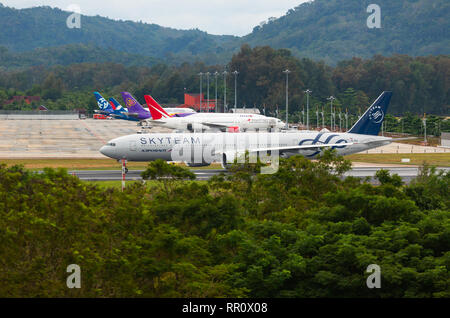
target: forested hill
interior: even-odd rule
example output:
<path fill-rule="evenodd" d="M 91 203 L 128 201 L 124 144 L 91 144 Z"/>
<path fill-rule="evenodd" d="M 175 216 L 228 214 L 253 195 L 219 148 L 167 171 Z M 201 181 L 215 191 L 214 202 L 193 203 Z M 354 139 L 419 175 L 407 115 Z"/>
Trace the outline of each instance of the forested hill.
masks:
<path fill-rule="evenodd" d="M 226 64 L 245 42 L 253 46 L 269 45 L 274 48 L 289 48 L 295 56 L 323 60 L 328 64 L 335 65 L 340 61 L 355 57 L 370 58 L 377 54 L 387 56 L 395 54 L 404 54 L 412 56 L 437 55 L 450 54 L 450 39 L 447 34 L 450 27 L 450 2 L 446 0 L 379 0 L 375 2 L 381 9 L 381 29 L 367 27 L 368 12 L 367 8 L 374 0 L 316 0 L 300 5 L 279 19 L 272 19 L 264 25 L 255 27 L 252 33 L 244 37 L 223 36 L 211 35 L 198 30 L 177 30 L 156 25 L 129 21 L 118 21 L 98 16 L 81 16 L 81 29 L 69 29 L 65 22 L 71 13 L 48 7 L 40 7 L 18 10 L 0 5 L 0 45 L 13 52 L 29 52 L 37 48 L 52 49 L 57 48 L 55 53 L 60 54 L 61 64 L 68 64 L 73 57 L 75 63 L 83 59 L 81 52 L 86 46 L 95 47 L 97 51 L 111 50 L 116 54 L 108 58 L 113 62 L 133 64 L 138 56 L 145 56 L 171 63 L 199 61 L 209 64 Z M 46 52 L 38 51 L 30 55 L 38 59 L 33 61 L 25 54 L 24 65 L 39 64 L 39 59 L 46 59 Z M 103 54 L 91 53 L 87 60 L 101 62 Z M 76 54 L 67 53 L 67 48 L 75 48 L 69 45 L 75 45 Z M 142 65 L 148 65 L 152 62 L 143 58 Z M 119 52 L 125 52 L 134 56 L 120 56 Z"/>
<path fill-rule="evenodd" d="M 241 39 L 241 43 L 248 43 L 253 46 L 269 45 L 275 48 L 289 48 L 295 56 L 323 59 L 329 64 L 334 64 L 339 61 L 356 57 L 369 58 L 376 54 L 389 56 L 395 53 L 416 56 L 450 54 L 450 39 L 447 34 L 450 29 L 450 2 L 446 0 L 330 0 L 315 0 L 300 5 L 279 19 L 272 19 L 262 26 L 255 27 L 254 31 Z M 367 20 L 371 13 L 367 13 L 368 6 L 373 3 L 379 4 L 381 11 L 381 29 L 367 27 Z"/>
<path fill-rule="evenodd" d="M 161 61 L 152 57 L 119 51 L 112 49 L 98 47 L 93 45 L 77 44 L 68 44 L 68 45 L 46 48 L 37 48 L 31 51 L 19 52 L 15 52 L 4 47 L 0 46 L 0 68 L 8 71 L 17 69 L 30 67 L 39 65 L 41 66 L 70 65 L 80 63 L 100 63 L 111 62 L 125 65 L 126 66 L 152 66 Z"/>
<path fill-rule="evenodd" d="M 93 17 L 87 16 L 81 16 L 81 28 L 68 29 L 66 22 L 71 13 L 57 9 L 53 9 L 49 7 L 38 7 L 19 10 L 3 6 L 0 2 L 0 46 L 4 46 L 10 50 L 21 52 L 41 48 L 57 47 L 72 44 L 81 44 L 111 49 L 138 55 L 143 55 L 155 58 L 164 58 L 167 62 L 181 57 L 185 60 L 194 60 L 199 59 L 211 64 L 216 63 L 218 59 L 223 58 L 221 45 L 225 42 L 236 39 L 232 36 L 222 36 L 210 35 L 199 30 L 178 30 L 159 26 L 155 24 L 148 24 L 129 21 L 118 21 L 98 16 Z"/>

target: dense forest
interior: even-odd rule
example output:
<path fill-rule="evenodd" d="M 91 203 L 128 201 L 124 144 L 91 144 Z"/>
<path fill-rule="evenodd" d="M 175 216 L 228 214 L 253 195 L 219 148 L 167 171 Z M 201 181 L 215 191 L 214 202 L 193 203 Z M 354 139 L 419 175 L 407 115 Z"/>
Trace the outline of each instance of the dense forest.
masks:
<path fill-rule="evenodd" d="M 16 52 L 9 50 L 5 47 L 0 46 L 0 69 L 7 71 L 19 70 L 35 66 L 44 66 L 67 65 L 79 63 L 102 63 L 109 62 L 131 66 L 151 66 L 161 62 L 154 58 L 137 54 L 128 53 L 111 49 L 101 48 L 93 45 L 73 44 L 68 45 L 49 48 L 40 48 L 30 51 L 20 52 Z"/>
<path fill-rule="evenodd" d="M 308 87 L 312 92 L 310 99 L 311 122 L 316 123 L 316 111 L 330 112 L 328 97 L 333 94 L 337 99 L 333 102 L 337 113 L 350 113 L 353 122 L 383 90 L 392 90 L 394 94 L 389 111 L 390 115 L 423 115 L 424 113 L 444 116 L 449 114 L 450 97 L 450 56 L 411 57 L 402 55 L 390 57 L 377 56 L 367 60 L 357 58 L 341 62 L 334 68 L 323 63 L 304 58 L 298 59 L 285 49 L 276 50 L 269 47 L 252 48 L 245 44 L 239 53 L 235 54 L 227 66 L 209 66 L 202 63 L 184 63 L 179 66 L 158 63 L 152 66 L 130 66 L 114 63 L 79 63 L 66 66 L 35 66 L 19 70 L 0 70 L 0 103 L 4 110 L 23 109 L 34 109 L 42 103 L 50 109 L 70 109 L 85 108 L 92 112 L 97 107 L 92 91 L 99 91 L 108 96 L 113 96 L 120 100 L 120 91 L 129 91 L 142 101 L 145 94 L 150 93 L 161 103 L 182 104 L 184 100 L 184 93 L 198 93 L 200 84 L 199 72 L 210 72 L 210 98 L 214 98 L 216 86 L 213 72 L 220 71 L 217 80 L 218 99 L 222 107 L 224 92 L 224 69 L 228 70 L 227 81 L 227 105 L 234 108 L 234 76 L 229 72 L 237 70 L 238 107 L 256 107 L 269 114 L 282 116 L 285 103 L 286 75 L 282 72 L 287 68 L 291 71 L 289 78 L 289 103 L 292 122 L 301 122 L 301 111 L 306 107 L 306 97 L 304 92 Z M 5 106 L 5 102 L 16 95 L 34 95 L 42 97 L 42 101 L 34 104 L 14 103 Z M 206 97 L 207 79 L 203 75 L 203 91 Z"/>
<path fill-rule="evenodd" d="M 369 58 L 377 54 L 388 56 L 395 54 L 406 54 L 412 56 L 450 54 L 450 41 L 446 30 L 450 29 L 450 3 L 445 0 L 380 0 L 376 1 L 368 0 L 315 0 L 304 3 L 293 9 L 289 10 L 286 15 L 278 19 L 272 19 L 256 27 L 252 33 L 240 39 L 241 43 L 248 43 L 253 46 L 268 45 L 275 48 L 290 48 L 295 56 L 319 59 L 333 65 L 339 61 L 356 57 Z M 381 28 L 375 28 L 371 29 L 367 27 L 367 19 L 371 13 L 367 11 L 368 6 L 375 3 L 381 8 Z"/>
<path fill-rule="evenodd" d="M 244 45 L 239 53 L 233 56 L 229 68 L 239 70 L 239 97 L 242 103 L 246 103 L 248 107 L 253 104 L 284 105 L 285 93 L 285 75 L 282 71 L 287 68 L 292 72 L 289 76 L 290 102 L 293 111 L 299 110 L 300 105 L 305 105 L 306 101 L 304 90 L 309 88 L 312 92 L 310 103 L 314 108 L 321 107 L 327 102 L 326 98 L 333 95 L 339 99 L 334 104 L 339 108 L 346 109 L 353 114 L 363 111 L 383 90 L 392 90 L 394 94 L 389 111 L 392 114 L 419 113 L 448 114 L 450 103 L 450 56 L 422 57 L 414 58 L 402 55 L 396 55 L 392 57 L 377 56 L 367 60 L 356 58 L 338 63 L 336 67 L 332 68 L 321 62 L 315 62 L 307 58 L 299 59 L 292 56 L 289 51 L 284 49 L 274 50 L 269 47 L 260 47 L 251 49 L 248 45 Z"/>
<path fill-rule="evenodd" d="M 194 177 L 190 171 L 159 161 L 150 164 L 144 176 L 148 178 L 166 177 L 157 181 L 129 184 L 123 193 L 113 188 L 105 188 L 85 183 L 63 170 L 46 169 L 42 174 L 25 170 L 20 167 L 0 168 L 0 297 L 335 297 L 424 297 L 450 297 L 450 214 L 450 173 L 438 173 L 426 166 L 410 185 L 403 185 L 399 177 L 382 170 L 375 176 L 382 185 L 376 186 L 356 178 L 340 178 L 351 164 L 327 151 L 317 163 L 297 156 L 281 161 L 279 171 L 272 175 L 254 174 L 255 167 L 246 165 L 232 168 L 229 176 L 217 176 L 208 182 L 182 181 L 177 179 Z M 370 289 L 366 287 L 367 268 L 371 263 L 381 266 L 381 289 Z M 68 289 L 66 267 L 75 263 L 81 268 L 81 289 Z"/>
<path fill-rule="evenodd" d="M 366 8 L 374 1 L 364 0 L 314 0 L 300 5 L 290 10 L 279 19 L 270 18 L 254 28 L 253 32 L 243 37 L 211 35 L 199 30 L 178 30 L 140 22 L 118 21 L 98 16 L 81 16 L 82 26 L 79 30 L 66 28 L 66 20 L 70 13 L 48 7 L 40 7 L 18 10 L 0 5 L 0 45 L 16 52 L 30 51 L 37 48 L 50 48 L 58 50 L 60 46 L 72 44 L 94 45 L 99 48 L 147 56 L 169 63 L 179 64 L 183 62 L 202 61 L 208 64 L 225 64 L 243 43 L 249 43 L 252 47 L 268 45 L 275 48 L 286 48 L 291 50 L 294 56 L 301 58 L 306 57 L 316 60 L 322 60 L 331 65 L 355 57 L 370 58 L 377 54 L 388 56 L 395 54 L 403 54 L 415 56 L 450 54 L 450 44 L 446 30 L 450 29 L 449 20 L 450 4 L 445 0 L 379 0 L 375 3 L 381 7 L 381 29 L 368 29 L 367 22 L 369 15 Z M 102 62 L 102 57 L 98 56 L 99 60 L 93 62 Z"/>

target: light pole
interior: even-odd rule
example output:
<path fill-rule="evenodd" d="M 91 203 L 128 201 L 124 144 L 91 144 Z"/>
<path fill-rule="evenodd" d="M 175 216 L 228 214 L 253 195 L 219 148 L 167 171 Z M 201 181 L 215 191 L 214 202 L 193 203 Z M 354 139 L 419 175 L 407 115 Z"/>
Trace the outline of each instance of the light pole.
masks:
<path fill-rule="evenodd" d="M 226 94 L 227 96 L 226 87 L 226 78 L 228 73 L 226 70 L 223 72 L 224 78 L 224 104 L 223 109 L 224 113 L 227 112 L 226 109 L 227 105 L 226 104 Z"/>
<path fill-rule="evenodd" d="M 218 110 L 217 104 L 218 98 L 218 87 L 217 89 L 218 82 L 218 78 L 219 72 L 216 71 L 214 74 L 215 78 L 215 111 L 217 114 Z"/>
<path fill-rule="evenodd" d="M 345 129 L 347 133 L 348 130 L 348 109 L 346 109 L 345 120 Z"/>
<path fill-rule="evenodd" d="M 307 122 L 307 130 L 309 130 L 309 94 L 313 92 L 312 91 L 308 89 L 305 91 L 304 91 L 307 95 L 307 116 L 306 114 Z"/>
<path fill-rule="evenodd" d="M 330 118 L 331 122 L 330 125 L 330 129 L 333 130 L 333 102 L 336 98 L 334 96 L 330 96 L 330 97 L 326 99 L 329 100 L 331 102 L 330 111 Z"/>
<path fill-rule="evenodd" d="M 332 131 L 336 131 L 336 106 L 333 105 L 332 110 Z"/>
<path fill-rule="evenodd" d="M 324 109 L 322 105 L 322 113 L 321 111 L 322 119 L 322 129 L 325 128 L 324 115 Z"/>
<path fill-rule="evenodd" d="M 288 96 L 289 78 L 289 74 L 291 71 L 290 72 L 287 68 L 286 70 L 282 72 L 286 74 L 286 129 L 287 131 L 289 127 L 288 124 L 288 108 L 289 100 Z"/>
<path fill-rule="evenodd" d="M 426 146 L 427 140 L 427 134 L 426 127 L 427 129 L 426 124 L 426 114 L 424 113 L 423 123 L 424 127 L 424 142 Z"/>
<path fill-rule="evenodd" d="M 199 73 L 200 79 L 200 97 L 199 95 L 200 103 L 200 112 L 202 112 L 202 79 L 203 73 L 201 72 Z"/>
<path fill-rule="evenodd" d="M 317 106 L 316 108 L 316 129 L 320 128 L 319 127 L 319 110 Z"/>
<path fill-rule="evenodd" d="M 234 106 L 235 112 L 236 114 L 237 106 L 237 75 L 240 73 L 236 70 L 233 72 L 232 72 L 235 76 L 235 104 Z"/>
<path fill-rule="evenodd" d="M 207 101 L 206 112 L 209 112 L 210 110 L 210 101 L 209 103 L 210 97 L 209 93 L 210 91 L 209 86 L 210 72 L 208 72 L 206 73 L 207 79 Z"/>
<path fill-rule="evenodd" d="M 305 113 L 304 108 L 303 106 L 302 115 L 302 126 L 305 126 Z"/>

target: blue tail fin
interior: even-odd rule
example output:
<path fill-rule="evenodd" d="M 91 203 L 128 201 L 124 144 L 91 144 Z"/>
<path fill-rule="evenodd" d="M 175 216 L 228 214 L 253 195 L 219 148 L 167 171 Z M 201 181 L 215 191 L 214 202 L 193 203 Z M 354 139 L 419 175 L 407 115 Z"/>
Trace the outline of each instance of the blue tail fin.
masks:
<path fill-rule="evenodd" d="M 123 108 L 121 104 L 116 100 L 112 97 L 109 100 L 109 101 L 113 106 L 114 104 L 115 110 L 116 111 L 123 112 L 125 111 L 126 113 L 127 109 L 125 108 Z"/>
<path fill-rule="evenodd" d="M 383 92 L 364 114 L 354 125 L 348 132 L 349 133 L 369 135 L 373 135 L 377 136 L 379 134 L 382 123 L 384 119 L 392 96 L 392 92 L 388 91 Z"/>
<path fill-rule="evenodd" d="M 100 93 L 96 92 L 94 92 L 94 95 L 97 101 L 98 107 L 99 105 L 100 110 L 107 112 L 112 112 L 114 111 L 109 102 L 104 99 Z"/>

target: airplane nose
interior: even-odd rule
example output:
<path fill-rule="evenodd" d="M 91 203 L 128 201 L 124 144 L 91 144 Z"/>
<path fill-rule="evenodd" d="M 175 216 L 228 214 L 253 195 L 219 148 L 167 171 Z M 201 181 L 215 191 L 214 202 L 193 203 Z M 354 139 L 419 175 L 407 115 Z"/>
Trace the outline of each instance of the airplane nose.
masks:
<path fill-rule="evenodd" d="M 104 155 L 108 157 L 111 157 L 111 152 L 109 148 L 110 147 L 104 146 L 98 151 Z"/>

